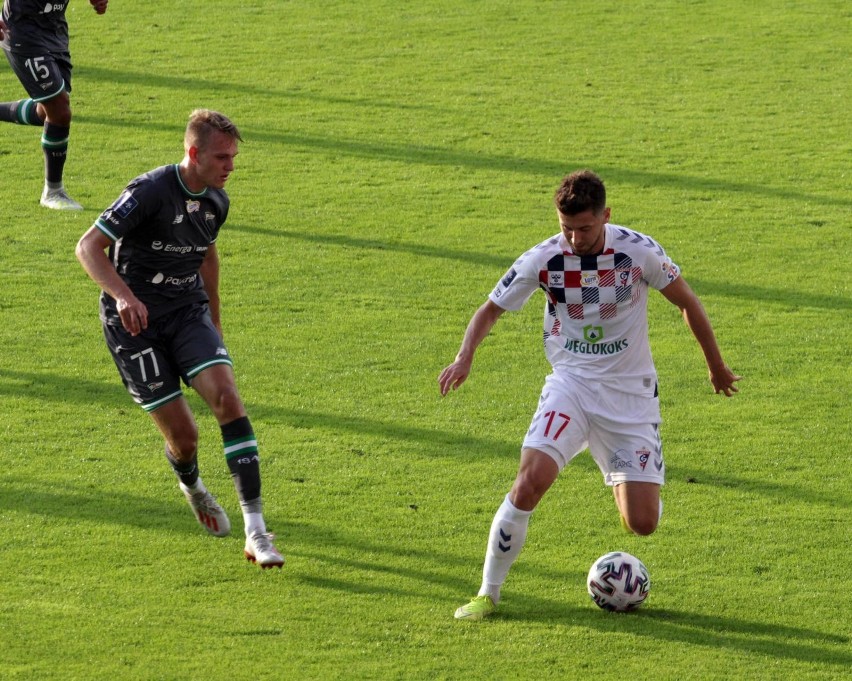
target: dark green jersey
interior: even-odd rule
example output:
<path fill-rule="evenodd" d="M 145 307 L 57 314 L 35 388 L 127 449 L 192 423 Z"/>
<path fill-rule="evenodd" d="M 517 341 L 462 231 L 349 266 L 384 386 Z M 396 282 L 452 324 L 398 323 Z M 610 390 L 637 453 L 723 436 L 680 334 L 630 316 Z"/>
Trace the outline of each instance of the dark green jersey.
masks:
<path fill-rule="evenodd" d="M 210 246 L 216 241 L 220 227 L 226 221 L 230 201 L 224 190 L 209 188 L 198 194 L 190 192 L 182 182 L 177 165 L 167 165 L 153 170 L 134 179 L 116 201 L 95 221 L 95 226 L 114 242 L 109 249 L 109 256 L 117 271 L 133 292 L 148 308 L 149 319 L 155 319 L 193 302 L 205 302 L 209 300 L 198 272 Z M 109 324 L 121 325 L 113 297 L 101 293 L 101 319 Z"/>
<path fill-rule="evenodd" d="M 4 0 L 2 16 L 8 30 L 7 34 L 2 44 L 2 48 L 16 53 L 36 56 L 50 53 L 61 54 L 69 52 L 69 44 L 68 29 L 65 14 L 69 0 Z"/>

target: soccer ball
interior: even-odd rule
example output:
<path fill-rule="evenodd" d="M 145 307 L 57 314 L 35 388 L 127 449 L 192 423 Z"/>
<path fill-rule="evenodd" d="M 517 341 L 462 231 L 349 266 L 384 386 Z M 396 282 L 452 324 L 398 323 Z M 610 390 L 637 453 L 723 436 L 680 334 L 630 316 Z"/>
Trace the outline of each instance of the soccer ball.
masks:
<path fill-rule="evenodd" d="M 587 583 L 588 592 L 593 600 L 600 608 L 610 611 L 624 612 L 636 609 L 644 602 L 650 592 L 650 578 L 646 567 L 637 557 L 624 552 L 611 552 L 602 556 L 595 561 L 588 574 Z"/>

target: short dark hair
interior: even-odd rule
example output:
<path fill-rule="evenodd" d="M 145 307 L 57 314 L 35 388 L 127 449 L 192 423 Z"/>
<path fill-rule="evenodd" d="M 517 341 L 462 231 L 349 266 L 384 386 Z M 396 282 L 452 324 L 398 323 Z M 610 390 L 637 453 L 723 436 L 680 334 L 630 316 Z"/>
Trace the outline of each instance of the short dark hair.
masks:
<path fill-rule="evenodd" d="M 209 139 L 214 131 L 221 132 L 235 140 L 242 141 L 240 133 L 235 124 L 226 115 L 207 109 L 196 109 L 190 115 L 185 134 L 185 147 L 195 146 L 200 149 L 206 148 Z"/>
<path fill-rule="evenodd" d="M 566 215 L 575 215 L 590 209 L 597 215 L 606 208 L 606 192 L 604 184 L 600 177 L 590 170 L 578 170 L 565 177 L 556 192 L 554 198 L 555 203 L 559 211 Z"/>

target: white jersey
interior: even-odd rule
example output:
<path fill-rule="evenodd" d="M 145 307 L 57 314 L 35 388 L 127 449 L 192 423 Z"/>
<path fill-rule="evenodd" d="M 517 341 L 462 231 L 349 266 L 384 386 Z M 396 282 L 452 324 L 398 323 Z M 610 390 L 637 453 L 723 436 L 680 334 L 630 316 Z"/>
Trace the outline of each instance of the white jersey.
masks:
<path fill-rule="evenodd" d="M 658 244 L 648 236 L 617 225 L 606 224 L 604 249 L 600 255 L 576 256 L 561 232 L 524 253 L 500 281 L 489 296 L 491 301 L 506 310 L 519 310 L 539 287 L 545 292 L 544 331 L 545 353 L 555 372 L 604 383 L 623 392 L 652 396 L 656 390 L 656 372 L 651 355 L 648 337 L 647 308 L 648 286 L 660 290 L 678 278 L 680 271 Z"/>

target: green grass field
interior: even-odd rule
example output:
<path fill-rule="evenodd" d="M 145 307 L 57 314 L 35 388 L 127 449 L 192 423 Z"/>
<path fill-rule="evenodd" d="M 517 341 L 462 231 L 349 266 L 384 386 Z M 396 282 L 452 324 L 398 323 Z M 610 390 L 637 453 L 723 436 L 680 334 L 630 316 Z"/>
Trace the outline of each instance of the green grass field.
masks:
<path fill-rule="evenodd" d="M 0 492 L 0 679 L 844 679 L 852 668 L 850 525 L 850 207 L 852 11 L 845 0 L 692 1 L 336 2 L 112 2 L 104 17 L 77 0 L 68 9 L 74 64 L 74 116 L 65 185 L 86 211 L 62 215 L 37 206 L 43 175 L 38 129 L 0 125 L 0 432 L 4 444 Z M 540 344 L 542 297 L 502 320 L 481 347 L 470 379 L 460 391 L 441 400 L 435 379 L 454 356 L 469 318 L 517 255 L 558 230 L 550 197 L 563 175 L 579 167 L 593 167 L 607 182 L 613 221 L 651 234 L 663 244 L 705 304 L 728 363 L 745 378 L 733 400 L 713 395 L 699 348 L 673 307 L 652 293 L 650 331 L 661 384 L 668 479 L 661 528 L 649 538 L 629 537 L 588 454 L 569 466 L 533 516 L 527 545 L 509 577 L 498 614 L 482 624 L 455 623 L 452 611 L 477 591 L 490 520 L 514 477 L 520 445 L 548 369 Z M 198 105 L 223 110 L 239 124 L 245 137 L 229 187 L 232 214 L 219 240 L 225 335 L 261 448 L 266 516 L 289 560 L 283 571 L 261 571 L 243 560 L 237 501 L 222 455 L 219 429 L 196 395 L 203 478 L 237 522 L 235 535 L 218 541 L 199 530 L 176 486 L 151 419 L 126 396 L 101 338 L 96 289 L 73 258 L 75 241 L 136 174 L 180 159 L 186 115 Z M 585 573 L 598 555 L 620 549 L 639 555 L 652 573 L 652 595 L 638 613 L 614 616 L 597 609 L 585 593 Z M 10 69 L 1 65 L 0 102 L 24 96 Z"/>

